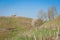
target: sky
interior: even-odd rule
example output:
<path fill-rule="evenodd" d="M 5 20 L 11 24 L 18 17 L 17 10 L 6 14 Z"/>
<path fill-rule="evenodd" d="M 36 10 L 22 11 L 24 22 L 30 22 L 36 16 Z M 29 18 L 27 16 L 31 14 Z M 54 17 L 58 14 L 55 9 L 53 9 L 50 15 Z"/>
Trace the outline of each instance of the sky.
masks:
<path fill-rule="evenodd" d="M 32 18 L 36 18 L 39 11 L 39 10 L 43 9 L 42 10 L 47 13 L 49 7 L 53 5 L 55 6 L 57 10 L 57 13 L 59 16 L 60 12 L 60 0 L 0 0 L 0 16 L 7 16 L 14 15 L 14 14 L 18 16 L 20 16 Z"/>

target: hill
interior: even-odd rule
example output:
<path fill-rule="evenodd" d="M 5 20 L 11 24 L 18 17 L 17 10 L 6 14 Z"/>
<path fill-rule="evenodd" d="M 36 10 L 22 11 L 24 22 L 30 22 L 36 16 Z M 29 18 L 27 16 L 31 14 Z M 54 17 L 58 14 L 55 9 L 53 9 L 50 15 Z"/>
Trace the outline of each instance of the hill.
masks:
<path fill-rule="evenodd" d="M 18 38 L 16 39 L 21 40 L 19 39 L 25 40 L 23 39 L 30 40 L 56 40 L 57 36 L 58 28 L 58 26 L 60 30 L 60 16 L 56 17 L 54 20 L 50 21 L 49 21 L 43 24 L 39 27 L 36 27 L 35 29 L 35 27 L 31 29 L 31 30 L 18 35 Z"/>
<path fill-rule="evenodd" d="M 0 16 L 0 40 L 4 40 L 4 39 L 9 37 L 9 38 L 14 36 L 15 35 L 19 32 L 22 32 L 26 30 L 27 29 L 31 28 L 32 26 L 31 27 L 31 22 L 32 18 L 21 17 L 11 16 L 10 17 L 8 16 L 9 17 L 4 16 Z M 13 33 L 14 33 L 14 34 L 13 35 Z"/>
<path fill-rule="evenodd" d="M 35 40 L 36 39 L 36 40 L 42 40 L 43 39 L 43 40 L 49 40 L 49 39 L 54 40 L 56 38 L 56 32 L 57 32 L 59 26 L 60 27 L 60 16 L 56 17 L 57 18 L 51 21 L 45 22 L 45 23 L 38 27 L 33 27 L 31 25 L 32 18 L 26 18 L 26 17 L 17 17 L 17 16 L 10 16 L 10 17 L 5 17 L 5 16 L 2 16 L 0 17 L 0 40 L 5 40 L 6 38 L 9 38 L 9 39 L 6 40 L 10 40 L 10 38 L 14 37 L 14 40 L 20 40 L 21 39 L 21 40 L 25 40 L 26 39 L 26 40 Z M 38 21 L 39 22 L 39 21 Z M 30 28 L 31 28 L 31 29 Z M 30 29 L 30 30 L 29 30 Z"/>

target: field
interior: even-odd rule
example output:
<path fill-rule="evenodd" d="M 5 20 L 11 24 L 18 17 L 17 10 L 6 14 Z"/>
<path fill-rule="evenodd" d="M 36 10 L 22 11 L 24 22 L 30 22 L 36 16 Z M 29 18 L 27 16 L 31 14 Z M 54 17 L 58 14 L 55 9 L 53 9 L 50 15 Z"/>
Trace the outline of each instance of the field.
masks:
<path fill-rule="evenodd" d="M 55 19 L 51 21 L 46 22 L 42 25 L 38 27 L 33 27 L 31 24 L 32 18 L 18 17 L 0 17 L 0 40 L 55 40 L 57 35 L 58 29 L 59 26 L 60 28 L 60 17 L 58 17 Z"/>

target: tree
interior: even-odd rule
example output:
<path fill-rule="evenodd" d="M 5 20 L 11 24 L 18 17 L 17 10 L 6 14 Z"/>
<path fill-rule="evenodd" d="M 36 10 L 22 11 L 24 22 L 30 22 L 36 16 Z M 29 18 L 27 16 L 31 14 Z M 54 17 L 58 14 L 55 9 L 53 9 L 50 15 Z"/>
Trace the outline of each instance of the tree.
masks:
<path fill-rule="evenodd" d="M 56 13 L 56 8 L 53 6 L 52 6 L 48 8 L 48 18 L 49 20 L 53 20 L 55 16 L 55 15 L 57 12 Z"/>
<path fill-rule="evenodd" d="M 43 19 L 43 10 L 40 10 L 38 13 L 38 19 L 44 20 Z"/>
<path fill-rule="evenodd" d="M 38 19 L 40 19 L 44 21 L 46 21 L 47 17 L 47 14 L 42 10 L 41 9 L 38 13 Z"/>

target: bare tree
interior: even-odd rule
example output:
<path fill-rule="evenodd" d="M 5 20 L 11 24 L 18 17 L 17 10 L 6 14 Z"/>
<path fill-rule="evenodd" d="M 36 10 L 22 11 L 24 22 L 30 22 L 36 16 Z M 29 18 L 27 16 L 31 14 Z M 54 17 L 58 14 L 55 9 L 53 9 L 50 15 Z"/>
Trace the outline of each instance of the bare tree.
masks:
<path fill-rule="evenodd" d="M 47 17 L 47 14 L 42 10 L 41 9 L 38 13 L 38 19 L 40 19 L 44 21 L 46 21 Z"/>
<path fill-rule="evenodd" d="M 44 20 L 43 19 L 43 10 L 40 10 L 38 13 L 38 19 Z"/>
<path fill-rule="evenodd" d="M 53 20 L 55 15 L 57 12 L 56 13 L 56 8 L 53 6 L 52 6 L 48 8 L 48 16 L 49 20 Z"/>

